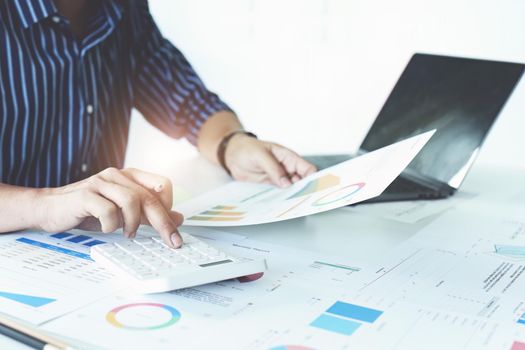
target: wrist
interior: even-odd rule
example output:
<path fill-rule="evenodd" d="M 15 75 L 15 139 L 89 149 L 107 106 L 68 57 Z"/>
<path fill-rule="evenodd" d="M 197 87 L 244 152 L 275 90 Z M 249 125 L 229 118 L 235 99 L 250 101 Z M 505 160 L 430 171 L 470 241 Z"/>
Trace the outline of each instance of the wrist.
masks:
<path fill-rule="evenodd" d="M 233 139 L 242 136 L 249 137 L 258 139 L 256 135 L 250 132 L 243 130 L 237 130 L 232 132 L 231 132 L 224 136 L 219 144 L 217 148 L 217 158 L 219 163 L 224 170 L 230 175 L 231 175 L 230 169 L 226 161 L 226 153 L 230 147 Z"/>
<path fill-rule="evenodd" d="M 28 194 L 29 199 L 31 216 L 29 216 L 33 219 L 29 222 L 30 228 L 40 230 L 46 230 L 47 225 L 49 216 L 48 216 L 50 204 L 49 201 L 53 193 L 53 188 L 36 188 L 34 189 L 30 189 L 30 193 Z"/>

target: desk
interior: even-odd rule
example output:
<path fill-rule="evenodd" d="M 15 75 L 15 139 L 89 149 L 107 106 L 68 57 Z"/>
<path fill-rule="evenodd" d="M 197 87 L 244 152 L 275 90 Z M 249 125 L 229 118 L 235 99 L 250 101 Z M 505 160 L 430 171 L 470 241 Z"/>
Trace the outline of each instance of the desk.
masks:
<path fill-rule="evenodd" d="M 426 218 L 414 224 L 408 224 L 366 215 L 359 215 L 344 208 L 308 217 L 258 226 L 227 228 L 226 230 L 252 239 L 329 254 L 343 255 L 365 263 L 380 257 L 390 249 L 413 235 L 434 220 L 439 214 Z M 475 219 L 476 215 L 497 209 L 508 210 L 508 198 L 522 190 L 520 209 L 525 209 L 525 170 L 490 166 L 475 165 L 462 187 L 462 191 L 477 194 L 473 199 L 457 204 L 468 208 L 472 215 L 465 220 Z M 200 157 L 166 169 L 154 169 L 152 170 L 169 176 L 175 185 L 174 198 L 177 203 L 190 196 L 194 196 L 212 189 L 228 181 L 224 172 Z M 26 349 L 0 336 L 0 349 Z M 494 179 L 505 179 L 505 181 L 495 181 Z M 456 201 L 452 196 L 448 201 Z"/>
<path fill-rule="evenodd" d="M 383 253 L 416 233 L 433 220 L 437 215 L 422 220 L 414 224 L 409 224 L 371 216 L 359 215 L 344 208 L 302 218 L 264 225 L 226 228 L 230 232 L 237 233 L 250 238 L 282 245 L 351 257 L 356 260 L 365 262 L 380 257 Z M 492 209 L 502 203 L 516 191 L 525 189 L 525 169 L 475 164 L 462 186 L 460 190 L 474 195 L 472 200 L 458 202 L 458 205 L 467 206 L 473 213 Z M 164 174 L 169 174 L 174 184 L 183 189 L 184 195 L 175 196 L 175 202 L 180 201 L 182 197 L 199 195 L 227 182 L 228 178 L 221 169 L 213 166 L 202 158 L 197 158 L 176 169 L 157 169 Z M 455 196 L 445 200 L 455 202 Z M 494 179 L 506 179 L 498 182 Z"/>

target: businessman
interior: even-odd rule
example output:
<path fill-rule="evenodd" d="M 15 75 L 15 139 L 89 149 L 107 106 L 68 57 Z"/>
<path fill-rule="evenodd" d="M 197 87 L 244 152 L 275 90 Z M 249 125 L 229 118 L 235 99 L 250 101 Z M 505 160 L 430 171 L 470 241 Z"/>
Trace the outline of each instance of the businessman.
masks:
<path fill-rule="evenodd" d="M 235 178 L 243 181 L 266 182 L 285 187 L 315 171 L 314 167 L 292 151 L 274 143 L 259 140 L 252 134 L 244 131 L 236 115 L 218 96 L 208 90 L 182 54 L 162 36 L 149 12 L 146 0 L 9 0 L 0 3 L 0 233 L 30 228 L 54 232 L 66 230 L 76 227 L 111 232 L 122 226 L 126 237 L 134 237 L 140 223 L 152 225 L 170 247 L 179 247 L 182 242 L 177 230 L 183 219 L 181 215 L 171 210 L 172 202 L 171 183 L 163 177 L 134 169 L 122 169 L 127 142 L 131 109 L 136 107 L 149 122 L 171 137 L 178 138 L 184 137 L 194 144 L 207 159 L 221 166 Z"/>

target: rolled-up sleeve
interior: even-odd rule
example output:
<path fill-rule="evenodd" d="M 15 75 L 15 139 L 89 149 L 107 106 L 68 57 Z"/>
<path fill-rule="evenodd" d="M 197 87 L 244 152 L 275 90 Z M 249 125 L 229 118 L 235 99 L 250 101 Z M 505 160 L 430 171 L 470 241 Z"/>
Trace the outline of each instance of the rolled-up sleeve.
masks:
<path fill-rule="evenodd" d="M 163 37 L 150 14 L 145 1 L 142 14 L 143 28 L 138 50 L 134 83 L 134 105 L 148 121 L 168 135 L 175 138 L 186 137 L 193 145 L 197 144 L 198 133 L 201 127 L 208 118 L 219 111 L 231 111 L 228 105 L 221 100 L 216 94 L 208 90 L 191 65 L 181 52 Z"/>

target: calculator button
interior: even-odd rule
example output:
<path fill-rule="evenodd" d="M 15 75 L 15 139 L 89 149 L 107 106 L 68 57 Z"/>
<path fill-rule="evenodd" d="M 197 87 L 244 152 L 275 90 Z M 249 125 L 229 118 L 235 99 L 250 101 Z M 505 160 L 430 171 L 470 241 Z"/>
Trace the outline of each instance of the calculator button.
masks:
<path fill-rule="evenodd" d="M 147 272 L 149 273 L 145 273 L 137 275 L 136 274 L 136 278 L 140 280 L 145 280 L 155 278 L 161 276 L 158 273 L 154 272 Z"/>
<path fill-rule="evenodd" d="M 141 251 L 144 249 L 141 246 L 137 245 L 131 245 L 129 246 L 121 247 L 121 249 L 127 252 L 132 254 L 132 253 Z"/>
<path fill-rule="evenodd" d="M 152 239 L 148 238 L 141 237 L 133 239 L 134 242 L 143 245 L 141 244 L 152 242 Z"/>
<path fill-rule="evenodd" d="M 113 244 L 101 244 L 103 245 L 98 245 L 92 248 L 98 250 L 102 252 L 111 252 L 117 250 L 115 249 L 119 249 Z"/>

